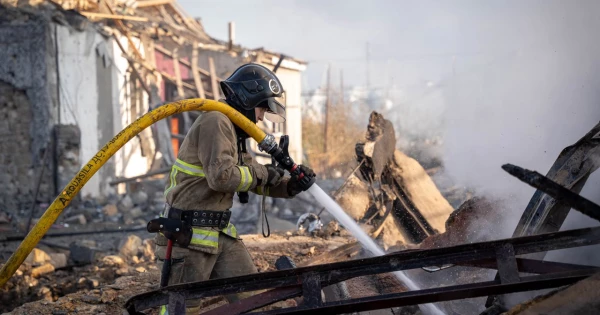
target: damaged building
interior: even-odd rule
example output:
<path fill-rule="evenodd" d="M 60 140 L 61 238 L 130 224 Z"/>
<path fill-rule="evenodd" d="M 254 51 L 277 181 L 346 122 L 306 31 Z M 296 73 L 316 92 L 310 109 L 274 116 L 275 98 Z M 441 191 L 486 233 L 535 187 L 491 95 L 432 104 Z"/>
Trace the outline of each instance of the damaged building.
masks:
<path fill-rule="evenodd" d="M 78 198 L 64 212 L 0 290 L 0 312 L 70 314 L 157 314 L 160 304 L 179 314 L 187 299 L 202 298 L 202 314 L 240 314 L 266 307 L 269 313 L 380 314 L 478 314 L 593 313 L 598 310 L 598 266 L 543 260 L 548 251 L 600 244 L 600 227 L 560 231 L 571 208 L 589 216 L 591 220 L 600 220 L 600 206 L 578 195 L 590 175 L 600 167 L 600 123 L 562 152 L 546 176 L 508 164 L 502 167 L 510 174 L 537 189 L 511 238 L 499 239 L 496 229 L 505 230 L 501 202 L 477 195 L 434 175 L 443 165 L 428 166 L 416 155 L 398 149 L 399 137 L 391 121 L 378 111 L 371 112 L 362 138 L 351 146 L 354 152 L 345 175 L 317 180 L 327 198 L 309 192 L 280 203 L 254 195 L 243 211 L 232 210 L 232 219 L 260 273 L 237 277 L 161 287 L 154 240 L 146 225 L 164 206 L 163 190 L 167 174 L 188 129 L 201 112 L 183 112 L 157 122 L 134 137 L 83 187 Z M 61 190 L 114 135 L 146 113 L 166 103 L 189 98 L 220 99 L 219 82 L 243 63 L 256 62 L 276 71 L 286 90 L 286 124 L 260 123 L 260 128 L 275 136 L 290 135 L 290 154 L 297 163 L 303 163 L 301 108 L 301 76 L 308 63 L 264 48 L 250 49 L 235 42 L 235 23 L 229 23 L 229 40 L 219 40 L 207 35 L 199 19 L 188 17 L 173 0 L 118 1 L 43 1 L 26 3 L 6 0 L 0 9 L 0 41 L 6 49 L 0 50 L 0 75 L 1 153 L 0 194 L 0 267 L 5 267 L 35 220 Z M 257 233 L 262 210 L 269 219 L 274 234 L 266 238 Z M 223 295 L 253 291 L 255 296 L 228 305 Z M 253 141 L 249 147 L 262 164 L 270 163 L 271 157 L 260 153 Z M 531 291 L 536 300 L 521 297 L 508 302 L 515 292 Z M 342 208 L 336 215 L 332 204 Z M 233 208 L 240 207 L 236 197 Z"/>
<path fill-rule="evenodd" d="M 1 52 L 0 78 L 2 122 L 2 177 L 0 183 L 5 188 L 0 195 L 0 203 L 7 209 L 27 210 L 36 194 L 36 203 L 49 203 L 89 159 L 116 134 L 139 117 L 164 103 L 184 98 L 220 99 L 221 94 L 218 82 L 244 63 L 253 62 L 275 69 L 285 88 L 287 116 L 300 117 L 301 72 L 306 69 L 306 62 L 261 48 L 249 49 L 234 42 L 234 25 L 230 22 L 230 39 L 226 41 L 217 40 L 207 34 L 198 20 L 189 17 L 173 2 L 143 2 L 131 7 L 124 3 L 101 4 L 91 1 L 40 2 L 34 6 L 8 1 L 0 13 L 0 40 L 5 48 Z M 126 184 L 115 185 L 116 180 L 142 175 L 169 167 L 188 128 L 199 113 L 192 112 L 176 115 L 143 131 L 121 149 L 82 189 L 81 197 L 104 197 L 125 192 Z M 289 133 L 291 140 L 290 153 L 297 162 L 303 160 L 301 126 L 298 119 L 289 119 L 281 126 L 262 124 L 263 128 L 275 134 Z"/>

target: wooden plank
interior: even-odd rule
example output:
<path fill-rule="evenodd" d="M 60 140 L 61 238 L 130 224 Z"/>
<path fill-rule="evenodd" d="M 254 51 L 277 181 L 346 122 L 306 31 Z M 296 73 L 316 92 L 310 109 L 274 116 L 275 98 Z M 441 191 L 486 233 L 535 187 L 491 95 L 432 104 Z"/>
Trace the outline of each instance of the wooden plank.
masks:
<path fill-rule="evenodd" d="M 173 77 L 164 72 L 160 71 L 159 72 L 161 75 L 163 77 L 169 81 L 173 83 L 177 84 L 177 82 L 176 78 Z M 182 82 L 182 87 L 185 88 L 189 89 L 193 91 L 197 91 L 196 90 L 195 86 L 185 82 Z"/>
<path fill-rule="evenodd" d="M 173 52 L 173 60 L 174 70 L 177 88 L 177 93 L 180 98 L 184 98 L 184 92 L 183 90 L 181 73 L 179 63 L 178 53 L 178 49 L 176 48 Z"/>
<path fill-rule="evenodd" d="M 154 45 L 154 41 L 150 39 L 147 34 L 142 34 L 140 37 L 146 58 L 149 64 L 152 68 L 156 69 L 156 63 Z M 160 80 L 160 74 L 155 72 L 157 71 L 149 70 L 147 74 L 146 79 L 150 87 L 153 83 L 157 87 L 161 85 L 159 84 Z M 149 104 L 156 103 L 163 100 L 159 99 L 154 99 L 157 97 L 154 93 L 150 93 L 150 100 Z"/>
<path fill-rule="evenodd" d="M 138 62 L 141 66 L 147 70 L 152 72 L 171 82 L 176 84 L 177 82 L 175 77 L 173 77 L 165 72 L 156 69 L 145 63 L 141 63 L 130 57 L 126 55 L 127 60 L 131 63 L 135 63 Z M 182 86 L 193 91 L 197 91 L 195 86 L 185 82 L 182 82 Z M 211 92 L 204 91 L 207 96 L 212 96 Z"/>
<path fill-rule="evenodd" d="M 89 18 L 94 18 L 120 20 L 129 20 L 134 21 L 147 22 L 148 20 L 147 18 L 132 16 L 120 15 L 91 12 L 78 12 L 81 14 Z"/>
<path fill-rule="evenodd" d="M 150 39 L 148 35 L 146 34 L 142 34 L 140 38 L 142 42 L 142 46 L 143 45 L 146 58 L 150 66 L 156 69 L 156 62 L 155 45 L 154 41 Z"/>
<path fill-rule="evenodd" d="M 170 9 L 174 11 L 176 15 L 180 16 L 179 17 L 182 21 L 187 27 L 187 28 L 191 30 L 193 29 L 193 27 L 187 19 L 187 17 L 183 11 L 175 4 L 177 3 L 171 3 L 167 5 Z"/>
<path fill-rule="evenodd" d="M 215 69 L 213 57 L 209 57 L 209 67 L 211 84 L 213 97 L 214 100 L 218 100 L 220 96 Z"/>
<path fill-rule="evenodd" d="M 126 56 L 131 68 L 132 68 L 133 73 L 139 78 L 140 83 L 142 87 L 148 94 L 149 95 L 151 95 L 151 92 L 149 88 L 143 78 L 140 74 L 135 67 L 135 63 L 129 56 L 127 52 L 120 42 L 116 35 L 114 33 L 113 36 L 112 36 L 120 49 L 125 56 Z"/>
<path fill-rule="evenodd" d="M 144 1 L 137 1 L 137 8 L 139 8 L 155 6 L 163 5 L 172 3 L 175 0 L 148 0 Z"/>
<path fill-rule="evenodd" d="M 445 223 L 449 216 L 454 210 L 454 209 L 439 191 L 436 185 L 419 162 L 396 149 L 391 161 L 388 164 L 393 180 L 390 184 L 402 189 L 402 190 L 417 211 L 429 226 L 437 231 L 437 233 L 444 233 L 446 229 Z M 411 212 L 412 207 L 406 209 Z"/>
<path fill-rule="evenodd" d="M 500 278 L 502 284 L 520 282 L 519 272 L 515 255 L 514 246 L 513 248 L 512 244 L 507 243 L 499 246 L 496 251 L 496 258 L 498 271 Z"/>
<path fill-rule="evenodd" d="M 172 58 L 173 56 L 172 52 L 161 46 L 155 46 L 155 49 L 161 53 L 167 56 Z M 210 77 L 210 72 L 208 71 L 198 67 L 198 72 L 208 77 Z M 180 59 L 179 62 L 184 65 L 191 69 L 191 63 L 185 60 Z M 218 81 L 221 78 L 217 78 Z"/>
<path fill-rule="evenodd" d="M 199 98 L 205 99 L 206 97 L 200 75 L 198 71 L 198 47 L 197 43 L 194 43 L 192 52 L 191 65 L 192 72 L 194 79 L 194 81 Z"/>
<path fill-rule="evenodd" d="M 162 18 L 163 18 L 163 22 L 167 23 L 167 24 L 175 29 L 181 31 L 186 29 L 182 26 L 178 23 L 175 20 L 172 15 L 168 13 L 165 7 L 166 6 L 159 6 L 158 9 Z"/>
<path fill-rule="evenodd" d="M 121 20 L 114 20 L 115 24 L 120 32 L 127 38 L 129 46 L 133 51 L 136 58 L 143 61 L 145 59 L 135 45 L 130 37 L 127 29 Z M 107 1 L 104 1 L 105 5 L 108 9 L 110 13 L 114 15 L 115 13 L 114 9 L 113 9 Z"/>

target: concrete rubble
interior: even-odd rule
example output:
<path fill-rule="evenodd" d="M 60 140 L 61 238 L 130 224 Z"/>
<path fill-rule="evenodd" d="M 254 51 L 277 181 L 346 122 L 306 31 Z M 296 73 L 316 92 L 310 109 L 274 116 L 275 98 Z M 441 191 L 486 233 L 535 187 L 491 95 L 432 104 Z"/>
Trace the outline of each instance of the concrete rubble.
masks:
<path fill-rule="evenodd" d="M 79 267 L 72 266 L 70 271 L 59 269 L 43 275 L 38 279 L 34 278 L 32 266 L 27 263 L 21 266 L 17 275 L 10 280 L 7 287 L 0 289 L 1 303 L 0 313 L 10 311 L 5 314 L 31 314 L 50 310 L 56 314 L 76 312 L 80 314 L 97 314 L 103 312 L 107 314 L 121 314 L 123 305 L 129 297 L 157 288 L 159 275 L 154 259 L 152 239 L 148 239 L 138 242 L 136 235 L 129 235 L 118 253 L 103 256 L 90 265 Z M 259 235 L 241 235 L 260 272 L 274 271 L 277 258 L 284 255 L 291 257 L 296 263 L 303 264 L 316 256 L 325 254 L 349 242 L 349 237 L 334 237 L 327 240 L 304 236 L 290 236 L 275 234 L 267 239 Z M 138 245 L 136 260 L 122 254 L 129 253 L 133 244 Z M 207 299 L 207 303 L 221 305 L 225 302 L 223 298 Z M 45 254 L 42 250 L 36 249 L 37 256 L 42 261 L 52 254 Z M 26 303 L 28 300 L 37 302 Z"/>

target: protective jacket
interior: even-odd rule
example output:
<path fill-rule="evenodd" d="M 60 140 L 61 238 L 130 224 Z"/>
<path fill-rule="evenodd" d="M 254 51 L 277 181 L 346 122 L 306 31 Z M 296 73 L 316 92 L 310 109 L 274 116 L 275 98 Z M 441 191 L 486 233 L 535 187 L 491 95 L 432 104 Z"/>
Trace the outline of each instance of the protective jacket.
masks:
<path fill-rule="evenodd" d="M 172 168 L 165 191 L 166 202 L 172 207 L 184 210 L 202 210 L 225 211 L 232 207 L 235 192 L 251 191 L 257 194 L 281 198 L 289 198 L 287 191 L 287 182 L 290 178 L 284 178 L 281 183 L 273 187 L 265 187 L 268 176 L 266 167 L 256 162 L 249 153 L 239 153 L 238 144 L 234 124 L 222 113 L 215 111 L 203 113 L 193 124 L 180 147 L 177 159 Z M 214 227 L 193 227 L 194 235 L 189 248 L 209 253 L 216 254 L 218 250 L 218 237 L 220 232 L 237 239 L 237 231 L 230 222 L 227 228 L 221 229 Z M 157 245 L 166 245 L 166 238 L 158 233 L 156 240 Z M 238 154 L 242 154 L 242 163 L 240 163 Z"/>

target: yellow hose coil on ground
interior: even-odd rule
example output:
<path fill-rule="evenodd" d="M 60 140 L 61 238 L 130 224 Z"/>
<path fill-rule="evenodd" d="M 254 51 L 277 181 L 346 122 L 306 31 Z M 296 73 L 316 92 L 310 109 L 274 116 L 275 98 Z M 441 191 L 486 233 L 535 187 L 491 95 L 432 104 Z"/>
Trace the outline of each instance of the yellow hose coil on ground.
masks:
<path fill-rule="evenodd" d="M 11 256 L 0 270 L 0 287 L 6 283 L 49 229 L 61 213 L 70 203 L 72 199 L 95 173 L 123 146 L 144 129 L 162 119 L 171 115 L 187 111 L 218 111 L 224 114 L 233 122 L 259 143 L 266 137 L 265 133 L 261 130 L 255 124 L 240 113 L 226 104 L 211 100 L 199 99 L 187 99 L 161 106 L 141 117 L 124 129 L 110 141 L 93 157 L 82 168 L 57 197 Z"/>

